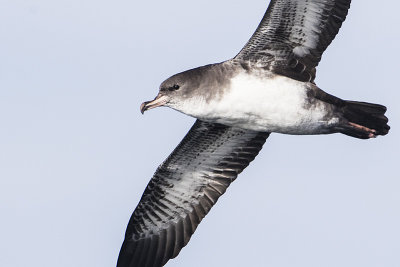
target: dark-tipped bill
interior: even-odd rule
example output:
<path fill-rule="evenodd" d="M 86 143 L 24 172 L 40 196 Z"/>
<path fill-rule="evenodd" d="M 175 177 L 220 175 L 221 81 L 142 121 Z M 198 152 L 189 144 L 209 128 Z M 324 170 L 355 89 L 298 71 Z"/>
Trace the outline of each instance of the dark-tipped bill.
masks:
<path fill-rule="evenodd" d="M 154 100 L 150 101 L 143 102 L 140 107 L 140 110 L 142 114 L 147 110 L 161 106 L 165 105 L 168 102 L 169 98 L 169 97 L 164 95 L 158 94 Z"/>

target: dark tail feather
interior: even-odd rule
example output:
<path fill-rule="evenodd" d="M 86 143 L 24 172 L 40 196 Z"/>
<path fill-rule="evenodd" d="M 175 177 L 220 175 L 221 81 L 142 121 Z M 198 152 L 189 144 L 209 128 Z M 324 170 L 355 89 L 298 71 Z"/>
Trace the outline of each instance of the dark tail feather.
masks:
<path fill-rule="evenodd" d="M 350 101 L 345 101 L 345 104 L 342 108 L 343 116 L 347 121 L 345 125 L 341 125 L 339 131 L 344 134 L 354 137 L 362 139 L 366 139 L 374 137 L 378 135 L 386 135 L 389 131 L 390 127 L 387 123 L 389 119 L 384 115 L 386 111 L 386 107 L 382 105 L 362 102 Z"/>

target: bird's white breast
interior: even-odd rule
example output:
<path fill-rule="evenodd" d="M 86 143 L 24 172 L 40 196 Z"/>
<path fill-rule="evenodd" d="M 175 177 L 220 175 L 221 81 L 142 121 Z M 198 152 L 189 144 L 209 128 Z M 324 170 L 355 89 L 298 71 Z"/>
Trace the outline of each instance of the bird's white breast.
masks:
<path fill-rule="evenodd" d="M 208 101 L 198 99 L 190 104 L 190 112 L 184 112 L 190 115 L 205 120 L 253 130 L 275 132 L 291 134 L 308 134 L 319 133 L 320 128 L 327 124 L 324 118 L 326 114 L 324 103 L 317 100 L 310 104 L 310 100 L 307 94 L 307 83 L 300 82 L 283 76 L 275 75 L 256 75 L 243 72 L 234 76 L 230 81 L 229 86 L 219 95 Z"/>

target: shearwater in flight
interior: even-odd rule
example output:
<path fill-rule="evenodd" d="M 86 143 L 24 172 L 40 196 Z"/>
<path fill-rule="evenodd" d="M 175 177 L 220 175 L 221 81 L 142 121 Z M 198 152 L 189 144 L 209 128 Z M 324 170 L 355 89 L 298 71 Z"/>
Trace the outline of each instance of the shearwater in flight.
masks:
<path fill-rule="evenodd" d="M 351 0 L 272 0 L 258 28 L 243 49 L 232 59 L 220 63 L 203 66 L 174 75 L 163 82 L 156 98 L 141 105 L 141 112 L 160 106 L 166 106 L 198 119 L 186 136 L 168 158 L 159 166 L 144 193 L 129 222 L 117 263 L 117 267 L 155 267 L 165 265 L 169 259 L 176 257 L 189 240 L 200 222 L 241 171 L 256 157 L 271 132 L 298 135 L 305 135 L 339 133 L 362 139 L 366 139 L 388 134 L 389 128 L 385 114 L 386 108 L 382 105 L 344 100 L 324 92 L 315 83 L 316 68 L 324 51 L 333 40 L 347 15 Z"/>

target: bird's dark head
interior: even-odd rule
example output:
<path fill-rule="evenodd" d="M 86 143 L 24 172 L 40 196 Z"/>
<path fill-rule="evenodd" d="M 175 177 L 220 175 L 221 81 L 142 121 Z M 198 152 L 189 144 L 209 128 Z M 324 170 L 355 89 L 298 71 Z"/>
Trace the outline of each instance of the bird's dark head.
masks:
<path fill-rule="evenodd" d="M 161 83 L 158 94 L 154 100 L 142 103 L 140 109 L 143 114 L 146 110 L 161 106 L 167 106 L 176 109 L 180 110 L 180 106 L 186 103 L 190 101 L 188 100 L 200 99 L 204 98 L 205 85 L 208 79 L 205 79 L 206 74 L 208 66 L 198 68 L 189 70 L 172 76 Z"/>

